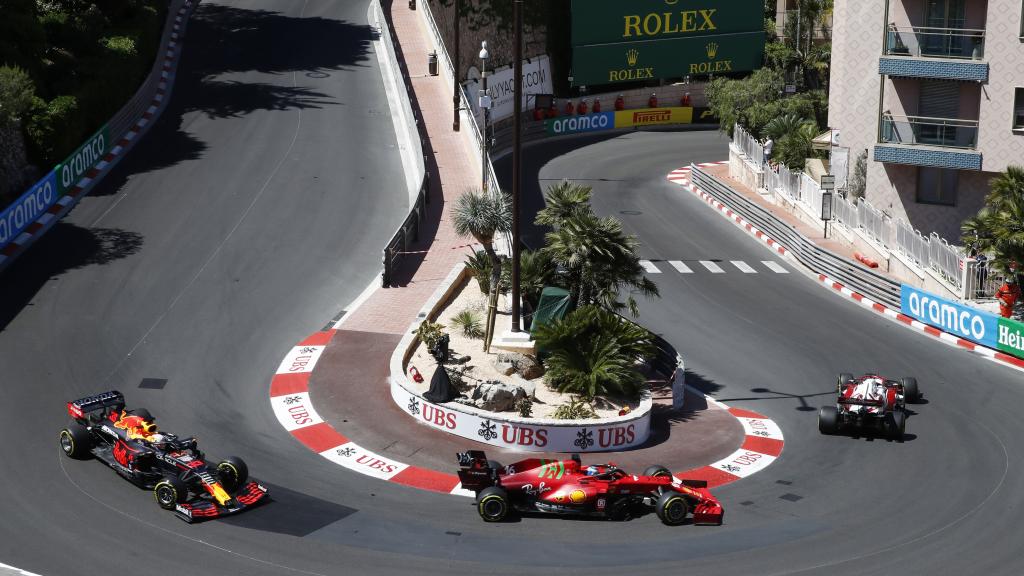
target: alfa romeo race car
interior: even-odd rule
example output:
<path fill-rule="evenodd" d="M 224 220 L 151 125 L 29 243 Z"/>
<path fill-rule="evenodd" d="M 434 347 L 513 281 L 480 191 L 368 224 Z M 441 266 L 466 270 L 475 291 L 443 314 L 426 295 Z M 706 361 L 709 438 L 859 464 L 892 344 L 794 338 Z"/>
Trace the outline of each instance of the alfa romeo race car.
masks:
<path fill-rule="evenodd" d="M 838 378 L 837 388 L 838 398 L 835 406 L 824 406 L 819 409 L 818 419 L 820 432 L 824 434 L 835 434 L 845 429 L 860 430 L 869 430 L 886 435 L 892 439 L 902 440 L 905 432 L 906 419 L 905 404 L 919 402 L 921 395 L 915 378 L 905 377 L 898 380 L 887 379 L 876 374 L 867 374 L 857 378 L 848 373 L 841 373 Z"/>
<path fill-rule="evenodd" d="M 158 504 L 187 522 L 235 513 L 263 501 L 269 490 L 258 482 L 249 480 L 247 465 L 238 457 L 229 457 L 212 468 L 208 465 L 194 437 L 182 438 L 158 430 L 153 418 L 145 408 L 126 410 L 124 397 L 119 391 L 111 391 L 67 402 L 67 410 L 74 422 L 59 433 L 60 446 L 66 455 L 76 459 L 97 458 L 140 487 L 151 489 Z"/>
<path fill-rule="evenodd" d="M 708 492 L 706 481 L 676 480 L 668 469 L 660 465 L 649 466 L 641 476 L 628 474 L 611 463 L 583 467 L 577 454 L 566 460 L 556 460 L 529 458 L 503 467 L 496 462 L 487 460 L 484 451 L 468 451 L 457 455 L 460 467 L 458 475 L 463 487 L 476 493 L 476 507 L 483 520 L 489 522 L 502 522 L 512 511 L 607 517 L 616 520 L 625 520 L 651 509 L 667 525 L 683 524 L 692 509 L 695 525 L 722 525 L 724 512 L 722 505 Z"/>

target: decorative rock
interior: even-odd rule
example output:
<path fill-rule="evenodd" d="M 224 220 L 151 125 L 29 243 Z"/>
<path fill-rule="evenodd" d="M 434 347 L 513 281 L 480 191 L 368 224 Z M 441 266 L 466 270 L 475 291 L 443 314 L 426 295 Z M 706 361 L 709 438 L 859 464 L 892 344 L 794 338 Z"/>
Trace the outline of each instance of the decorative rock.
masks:
<path fill-rule="evenodd" d="M 463 355 L 455 358 L 454 361 L 455 364 L 462 365 L 467 363 L 471 360 L 471 356 L 467 355 Z"/>
<path fill-rule="evenodd" d="M 510 352 L 499 354 L 497 359 L 496 366 L 504 367 L 507 362 L 514 366 L 514 371 L 525 379 L 530 380 L 540 377 L 544 374 L 544 368 L 535 358 L 519 353 Z M 511 372 L 503 372 L 507 375 L 511 375 Z"/>
<path fill-rule="evenodd" d="M 526 394 L 526 396 L 532 400 L 537 400 L 536 395 L 536 382 L 532 382 L 525 379 L 519 375 L 517 374 L 512 376 L 512 384 L 523 389 Z"/>
<path fill-rule="evenodd" d="M 527 397 L 527 393 L 522 387 L 495 381 L 486 381 L 477 386 L 472 395 L 472 399 L 477 407 L 488 411 L 499 412 L 513 410 L 516 402 L 521 399 Z"/>

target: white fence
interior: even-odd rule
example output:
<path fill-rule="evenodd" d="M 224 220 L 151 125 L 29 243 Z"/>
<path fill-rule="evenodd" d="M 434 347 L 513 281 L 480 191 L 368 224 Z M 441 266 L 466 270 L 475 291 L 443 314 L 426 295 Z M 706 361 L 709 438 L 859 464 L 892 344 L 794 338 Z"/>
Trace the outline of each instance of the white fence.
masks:
<path fill-rule="evenodd" d="M 742 128 L 738 125 L 734 125 L 733 139 L 732 142 L 736 149 L 741 152 L 758 168 L 762 167 L 764 163 L 764 150 L 760 143 Z"/>

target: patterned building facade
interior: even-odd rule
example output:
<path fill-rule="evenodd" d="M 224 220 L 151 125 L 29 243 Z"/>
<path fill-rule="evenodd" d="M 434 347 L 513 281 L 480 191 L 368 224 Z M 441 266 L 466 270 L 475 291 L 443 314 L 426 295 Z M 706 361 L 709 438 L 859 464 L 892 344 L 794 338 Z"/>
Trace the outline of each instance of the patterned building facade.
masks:
<path fill-rule="evenodd" d="M 982 208 L 991 178 L 1011 164 L 1024 164 L 1024 0 L 860 0 L 835 3 L 829 111 L 830 127 L 840 131 L 839 145 L 850 149 L 850 171 L 858 154 L 867 152 L 867 200 L 894 218 L 902 218 L 926 235 L 933 231 L 952 243 L 959 244 L 961 222 Z"/>

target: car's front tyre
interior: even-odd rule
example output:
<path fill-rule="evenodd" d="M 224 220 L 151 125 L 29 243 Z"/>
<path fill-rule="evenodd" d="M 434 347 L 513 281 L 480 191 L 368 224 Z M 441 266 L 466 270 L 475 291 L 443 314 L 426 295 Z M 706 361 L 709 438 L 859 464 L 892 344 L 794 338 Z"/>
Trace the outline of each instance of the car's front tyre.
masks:
<path fill-rule="evenodd" d="M 68 456 L 75 459 L 83 459 L 87 458 L 91 455 L 92 441 L 91 435 L 85 427 L 77 423 L 70 425 L 66 428 L 62 430 L 59 436 L 60 445 L 64 453 Z"/>
<path fill-rule="evenodd" d="M 685 497 L 675 492 L 664 492 L 658 499 L 655 506 L 655 512 L 658 517 L 664 524 L 673 526 L 682 524 L 685 520 L 689 511 L 689 505 Z"/>
<path fill-rule="evenodd" d="M 179 477 L 168 476 L 160 480 L 153 488 L 154 497 L 159 505 L 163 508 L 169 510 L 174 510 L 177 504 L 183 503 L 187 499 L 188 493 L 188 489 L 185 483 Z"/>
<path fill-rule="evenodd" d="M 231 491 L 235 490 L 244 485 L 248 478 L 248 469 L 246 463 L 239 457 L 231 456 L 217 464 L 217 470 L 220 480 L 226 490 Z"/>

